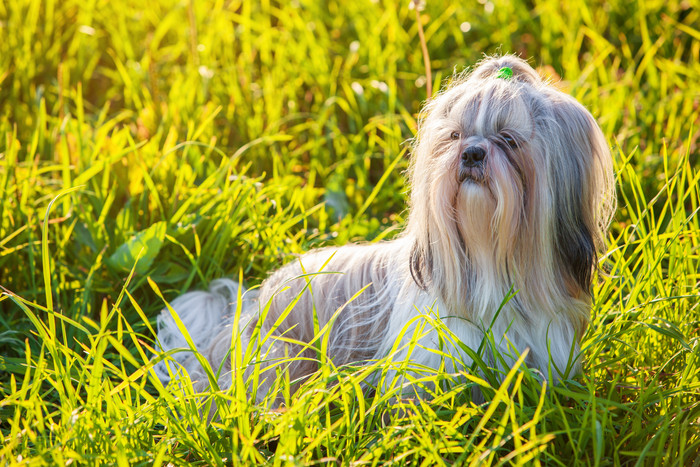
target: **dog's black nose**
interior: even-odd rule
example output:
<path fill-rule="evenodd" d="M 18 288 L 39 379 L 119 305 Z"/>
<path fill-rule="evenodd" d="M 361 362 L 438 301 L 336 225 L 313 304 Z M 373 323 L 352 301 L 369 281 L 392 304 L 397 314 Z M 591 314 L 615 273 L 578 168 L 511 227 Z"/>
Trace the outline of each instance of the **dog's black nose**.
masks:
<path fill-rule="evenodd" d="M 461 156 L 461 158 L 464 164 L 470 167 L 472 167 L 482 163 L 486 156 L 486 152 L 484 148 L 480 146 L 470 146 L 465 149 Z"/>

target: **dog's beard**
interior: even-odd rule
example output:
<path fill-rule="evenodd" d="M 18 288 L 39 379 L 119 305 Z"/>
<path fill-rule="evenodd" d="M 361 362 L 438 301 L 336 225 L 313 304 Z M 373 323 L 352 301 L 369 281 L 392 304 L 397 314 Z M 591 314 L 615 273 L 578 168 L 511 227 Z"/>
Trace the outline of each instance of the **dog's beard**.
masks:
<path fill-rule="evenodd" d="M 491 142 L 479 141 L 486 154 L 484 162 L 470 167 L 460 160 L 460 148 L 450 148 L 433 161 L 437 170 L 425 172 L 431 179 L 421 184 L 429 187 L 429 207 L 426 211 L 430 218 L 422 227 L 422 233 L 430 237 L 430 254 L 440 258 L 438 267 L 432 268 L 433 285 L 440 291 L 445 301 L 454 312 L 464 314 L 469 302 L 484 296 L 483 284 L 497 285 L 497 290 L 492 290 L 494 296 L 506 293 L 508 289 L 501 290 L 514 280 L 515 259 L 528 261 L 524 257 L 530 254 L 530 241 L 527 237 L 525 218 L 533 216 L 525 193 L 533 195 L 535 190 L 525 188 L 533 171 L 528 165 L 528 156 L 513 154 Z M 483 303 L 476 308 L 494 305 Z"/>
<path fill-rule="evenodd" d="M 468 178 L 460 184 L 455 201 L 455 220 L 460 234 L 463 247 L 467 256 L 472 263 L 476 262 L 483 265 L 493 263 L 492 252 L 495 239 L 494 230 L 494 219 L 497 203 L 489 187 L 482 181 L 478 181 Z"/>
<path fill-rule="evenodd" d="M 467 183 L 482 184 L 486 181 L 485 177 L 485 173 L 483 165 L 475 166 L 467 166 L 461 163 L 458 170 L 458 181 L 460 184 Z"/>

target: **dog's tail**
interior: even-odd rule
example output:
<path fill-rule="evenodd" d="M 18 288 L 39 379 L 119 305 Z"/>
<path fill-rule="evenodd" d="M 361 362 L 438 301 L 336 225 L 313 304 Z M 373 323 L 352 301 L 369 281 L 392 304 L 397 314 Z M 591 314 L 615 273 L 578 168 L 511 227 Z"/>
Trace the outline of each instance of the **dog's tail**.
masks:
<path fill-rule="evenodd" d="M 211 283 L 208 291 L 198 291 L 190 292 L 176 298 L 170 305 L 177 315 L 184 326 L 198 352 L 204 352 L 209 346 L 214 336 L 228 323 L 236 308 L 236 301 L 240 291 L 241 297 L 245 291 L 238 283 L 228 279 L 218 279 Z M 179 348 L 186 349 L 190 348 L 185 337 L 178 326 L 170 311 L 166 307 L 157 318 L 157 336 L 156 349 L 165 352 Z M 157 376 L 165 385 L 181 366 L 191 376 L 192 371 L 196 372 L 200 364 L 190 351 L 183 350 L 171 354 L 170 358 L 163 359 L 154 366 L 154 370 Z"/>

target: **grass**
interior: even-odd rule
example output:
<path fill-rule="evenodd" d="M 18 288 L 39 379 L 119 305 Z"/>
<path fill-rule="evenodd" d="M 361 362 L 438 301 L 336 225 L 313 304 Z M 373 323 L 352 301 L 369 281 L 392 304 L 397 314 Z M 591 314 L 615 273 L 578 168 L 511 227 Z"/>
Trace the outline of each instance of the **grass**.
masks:
<path fill-rule="evenodd" d="M 700 109 L 700 12 L 688 2 L 637 1 L 581 2 L 536 1 L 429 2 L 420 15 L 430 58 L 433 91 L 450 73 L 497 51 L 520 53 L 588 107 L 598 119 L 614 151 L 620 207 L 610 234 L 606 263 L 610 273 L 596 285 L 592 324 L 584 337 L 585 373 L 561 385 L 548 388 L 526 368 L 510 373 L 502 385 L 492 376 L 426 374 L 425 381 L 439 382 L 432 399 L 395 401 L 388 395 L 361 394 L 358 383 L 368 370 L 325 366 L 293 396 L 283 376 L 279 383 L 288 403 L 272 411 L 247 401 L 242 380 L 230 392 L 211 390 L 201 399 L 187 386 L 165 389 L 148 372 L 155 316 L 169 299 L 218 277 L 242 275 L 251 286 L 292 255 L 320 245 L 391 238 L 404 222 L 406 148 L 428 86 L 415 13 L 406 2 L 150 1 L 147 8 L 135 1 L 19 0 L 0 4 L 0 449 L 3 464 L 356 464 L 700 465 L 700 183 L 698 136 Z M 220 417 L 208 425 L 199 405 L 217 402 Z M 490 402 L 476 405 L 468 394 L 477 384 Z"/>

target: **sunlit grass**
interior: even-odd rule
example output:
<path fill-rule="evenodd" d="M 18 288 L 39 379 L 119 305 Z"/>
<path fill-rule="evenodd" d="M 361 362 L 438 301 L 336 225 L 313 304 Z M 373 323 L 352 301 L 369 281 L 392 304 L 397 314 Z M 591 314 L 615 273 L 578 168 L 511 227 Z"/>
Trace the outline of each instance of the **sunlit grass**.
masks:
<path fill-rule="evenodd" d="M 419 381 L 433 392 L 426 400 L 360 389 L 369 376 L 390 370 L 388 360 L 361 368 L 324 366 L 293 395 L 284 373 L 279 373 L 280 408 L 251 403 L 245 388 L 256 383 L 238 378 L 231 390 L 196 394 L 186 382 L 166 389 L 151 375 L 155 316 L 174 296 L 223 276 L 243 278 L 255 286 L 275 267 L 313 246 L 389 238 L 400 230 L 405 216 L 407 149 L 427 86 L 416 16 L 407 2 L 299 2 L 150 1 L 56 1 L 20 0 L 0 4 L 0 462 L 43 464 L 354 464 L 404 464 L 700 465 L 700 178 L 698 150 L 700 103 L 700 12 L 684 2 L 504 2 L 428 2 L 421 16 L 431 62 L 433 90 L 456 69 L 474 64 L 484 53 L 519 52 L 593 111 L 614 150 L 619 204 L 604 263 L 609 274 L 596 286 L 591 325 L 583 340 L 584 374 L 553 388 L 525 368 L 500 376 L 486 370 L 458 375 L 429 372 Z M 475 404 L 470 395 L 476 386 L 487 396 L 486 404 Z M 206 415 L 213 403 L 219 411 L 209 424 Z M 241 365 L 255 356 L 241 355 Z"/>

